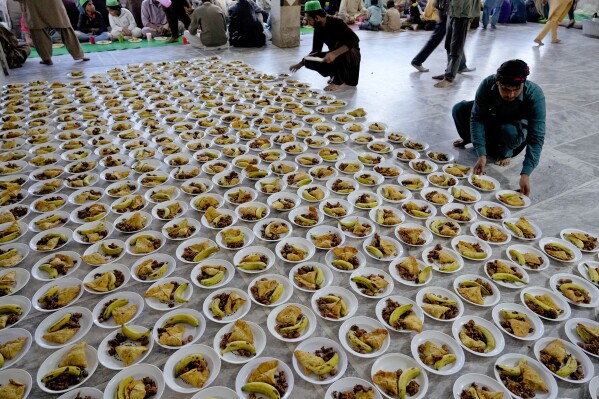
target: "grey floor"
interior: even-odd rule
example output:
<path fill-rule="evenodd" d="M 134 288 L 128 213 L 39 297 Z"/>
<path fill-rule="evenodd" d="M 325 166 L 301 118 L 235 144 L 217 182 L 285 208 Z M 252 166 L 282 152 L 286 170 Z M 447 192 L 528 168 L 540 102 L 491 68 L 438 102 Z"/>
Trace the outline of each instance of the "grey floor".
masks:
<path fill-rule="evenodd" d="M 456 151 L 450 145 L 456 135 L 450 111 L 455 102 L 472 98 L 481 79 L 493 73 L 504 60 L 518 57 L 529 63 L 532 72 L 530 79 L 541 85 L 547 97 L 547 134 L 540 164 L 531 177 L 533 205 L 525 211 L 527 216 L 543 227 L 543 236 L 556 236 L 563 227 L 574 227 L 599 233 L 599 224 L 597 200 L 599 176 L 599 84 L 597 69 L 599 62 L 599 40 L 583 37 L 580 30 L 559 29 L 562 45 L 533 46 L 532 40 L 541 26 L 529 24 L 521 26 L 501 26 L 495 31 L 474 31 L 469 34 L 466 51 L 470 67 L 477 67 L 475 72 L 459 76 L 451 89 L 436 89 L 430 76 L 443 72 L 446 54 L 440 47 L 426 63 L 432 72 L 420 74 L 410 66 L 410 61 L 429 37 L 430 32 L 404 32 L 396 35 L 379 32 L 359 32 L 362 50 L 361 82 L 357 88 L 345 91 L 337 96 L 350 101 L 350 106 L 364 107 L 369 113 L 369 119 L 382 121 L 410 136 L 430 143 L 432 148 L 451 151 L 461 163 L 472 164 L 475 159 L 471 149 Z M 103 72 L 114 66 L 153 61 L 184 59 L 212 54 L 193 49 L 189 46 L 160 47 L 159 53 L 148 50 L 130 50 L 90 54 L 91 62 L 77 63 L 68 56 L 55 57 L 53 67 L 38 65 L 39 58 L 28 60 L 24 68 L 13 70 L 8 78 L 1 77 L 0 84 L 41 79 L 67 81 L 66 73 L 84 67 L 88 75 Z M 312 36 L 304 35 L 298 48 L 280 49 L 270 44 L 264 49 L 231 49 L 217 53 L 227 60 L 242 59 L 261 71 L 274 73 L 282 72 L 310 51 Z M 500 180 L 503 188 L 517 188 L 522 158 L 517 158 L 509 168 L 490 167 L 489 174 Z M 428 398 L 448 397 L 456 376 L 449 378 L 432 378 Z M 468 367 L 463 372 L 482 372 L 492 376 L 492 362 L 468 356 Z M 314 398 L 322 397 L 324 390 L 296 379 L 298 397 Z M 560 382 L 560 397 L 583 397 L 587 390 L 586 385 L 580 387 Z M 318 88 L 325 86 L 325 79 L 309 71 L 300 70 L 295 77 Z M 216 384 L 232 386 L 238 366 L 224 365 Z M 352 357 L 353 375 L 367 377 L 372 362 L 364 362 Z M 106 383 L 115 373 L 103 370 L 94 375 L 89 385 L 103 389 Z M 155 353 L 147 361 L 162 367 L 170 352 L 154 348 Z M 337 326 L 329 323 L 314 336 L 322 334 L 335 338 Z M 285 355 L 292 346 L 275 345 L 268 355 L 272 356 Z M 24 325 L 33 330 L 45 315 L 36 314 Z M 563 335 L 563 329 L 556 324 L 546 326 L 553 337 Z M 19 364 L 34 374 L 39 358 Z M 95 331 L 89 342 L 97 344 L 107 332 Z M 400 338 L 395 348 L 409 349 L 409 341 Z M 46 356 L 50 351 L 35 349 L 32 356 Z M 35 398 L 45 397 L 36 386 L 31 395 Z M 168 392 L 169 398 L 187 398 L 191 396 Z M 93 307 L 93 298 L 88 297 L 81 306 Z M 501 298 L 507 301 L 517 296 L 514 291 Z M 592 311 L 584 310 L 583 316 L 593 318 Z M 24 295 L 32 294 L 34 290 L 31 286 Z M 522 353 L 531 352 L 529 348 L 522 347 Z M 511 345 L 521 345 L 512 340 Z"/>

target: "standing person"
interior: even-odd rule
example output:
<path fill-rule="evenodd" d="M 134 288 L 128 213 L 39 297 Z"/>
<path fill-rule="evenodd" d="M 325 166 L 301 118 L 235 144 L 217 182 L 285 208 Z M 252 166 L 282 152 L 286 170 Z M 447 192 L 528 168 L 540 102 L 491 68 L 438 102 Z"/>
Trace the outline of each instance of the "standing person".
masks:
<path fill-rule="evenodd" d="M 96 41 L 109 40 L 110 36 L 107 31 L 103 17 L 95 8 L 92 0 L 79 0 L 80 5 L 83 7 L 83 12 L 80 13 L 78 25 L 76 33 L 80 42 L 88 42 L 92 36 Z"/>
<path fill-rule="evenodd" d="M 503 2 L 502 0 L 485 0 L 484 3 L 482 17 L 483 29 L 486 30 L 490 19 L 491 27 L 492 29 L 496 29 L 496 25 L 499 19 L 501 9 Z M 488 17 L 492 14 L 491 18 Z"/>
<path fill-rule="evenodd" d="M 527 80 L 529 73 L 529 67 L 524 61 L 515 59 L 505 62 L 500 66 L 495 75 L 491 75 L 484 79 L 479 86 L 474 101 L 462 101 L 453 107 L 452 114 L 460 139 L 453 142 L 454 146 L 462 148 L 472 141 L 478 159 L 473 169 L 474 174 L 484 174 L 488 155 L 496 158 L 496 165 L 507 166 L 513 158 L 526 148 L 523 164 L 520 174 L 520 191 L 527 196 L 530 192 L 529 176 L 538 164 L 544 142 L 546 114 L 545 99 L 542 89 L 536 84 Z"/>
<path fill-rule="evenodd" d="M 25 15 L 25 20 L 30 31 L 32 41 L 41 59 L 40 64 L 52 65 L 52 40 L 48 33 L 48 29 L 54 29 L 60 32 L 62 40 L 71 56 L 76 60 L 89 61 L 89 58 L 85 56 L 82 48 L 72 27 L 64 6 L 61 0 L 46 0 L 42 1 L 32 0 L 20 0 L 23 4 Z"/>
<path fill-rule="evenodd" d="M 559 22 L 563 20 L 568 13 L 574 0 L 551 0 L 549 3 L 549 15 L 545 25 L 534 41 L 536 43 L 540 46 L 545 45 L 542 41 L 549 31 L 551 30 L 552 39 L 551 43 L 557 44 L 562 41 L 558 39 L 557 30 Z M 543 5 L 540 0 L 535 0 L 535 5 L 540 15 L 543 15 Z"/>
<path fill-rule="evenodd" d="M 568 17 L 570 21 L 566 27 L 568 29 L 572 28 L 575 24 L 576 23 L 574 11 L 576 10 L 577 6 L 577 1 L 579 0 L 574 0 L 572 3 L 572 5 L 568 12 Z"/>
<path fill-rule="evenodd" d="M 106 3 L 107 9 L 109 13 L 109 24 L 111 28 L 110 36 L 111 36 L 113 40 L 117 38 L 121 35 L 128 39 L 133 38 L 141 38 L 142 34 L 142 30 L 138 28 L 135 20 L 131 12 L 125 8 L 123 8 L 117 0 L 107 0 Z"/>
<path fill-rule="evenodd" d="M 479 0 L 451 0 L 448 11 L 448 17 L 445 41 L 445 47 L 448 57 L 448 63 L 444 74 L 435 76 L 432 78 L 441 81 L 433 85 L 438 88 L 446 88 L 453 85 L 457 73 L 460 67 L 464 53 L 465 42 L 471 19 L 480 16 L 480 5 Z"/>
<path fill-rule="evenodd" d="M 290 67 L 291 72 L 295 72 L 304 66 L 309 69 L 314 70 L 326 77 L 330 77 L 324 90 L 329 91 L 341 90 L 344 84 L 351 86 L 358 86 L 361 57 L 359 43 L 359 39 L 353 30 L 340 18 L 329 15 L 322 9 L 319 0 L 310 0 L 304 6 L 308 22 L 314 29 L 312 50 L 309 56 L 321 58 L 321 61 L 303 59 L 298 63 Z M 324 44 L 328 46 L 329 52 L 321 52 Z"/>
<path fill-rule="evenodd" d="M 422 65 L 443 40 L 446 35 L 447 27 L 447 13 L 450 0 L 429 0 L 429 3 L 433 3 L 435 8 L 438 10 L 438 19 L 432 34 L 424 46 L 411 62 L 411 65 L 420 72 L 429 72 L 429 69 Z M 465 54 L 463 54 L 458 71 L 459 73 L 466 72 L 470 72 L 475 70 L 475 68 L 471 69 L 467 67 Z M 439 80 L 443 79 L 444 75 L 440 75 Z"/>
<path fill-rule="evenodd" d="M 203 49 L 207 47 L 216 48 L 224 48 L 228 47 L 228 41 L 226 29 L 226 23 L 225 16 L 220 7 L 211 3 L 211 0 L 203 0 L 202 4 L 194 10 L 191 16 L 191 22 L 189 27 L 189 31 L 185 31 L 184 35 L 192 46 L 198 48 Z M 199 37 L 197 36 L 199 27 Z"/>
<path fill-rule="evenodd" d="M 395 6 L 394 0 L 388 0 L 387 5 L 387 10 L 383 18 L 383 21 L 381 25 L 381 29 L 386 32 L 399 32 L 401 29 L 401 17 L 399 12 Z"/>
<path fill-rule="evenodd" d="M 179 21 L 181 21 L 186 30 L 189 26 L 191 21 L 189 15 L 193 10 L 188 0 L 171 0 L 171 5 L 164 8 L 168 23 L 171 36 L 165 43 L 172 43 L 178 41 L 179 37 Z"/>
<path fill-rule="evenodd" d="M 153 37 L 170 35 L 169 24 L 163 8 L 157 0 L 144 0 L 141 6 L 142 31 L 142 35 L 146 36 L 149 32 Z"/>
<path fill-rule="evenodd" d="M 260 9 L 253 0 L 239 0 L 235 5 L 230 8 L 229 13 L 229 40 L 231 45 L 237 47 L 263 47 L 266 43 L 266 38 L 264 34 L 264 27 L 262 23 L 262 13 Z"/>
<path fill-rule="evenodd" d="M 348 24 L 353 24 L 357 22 L 360 17 L 366 17 L 367 13 L 367 10 L 364 4 L 363 0 L 341 0 L 339 8 L 338 17 L 344 20 Z"/>
<path fill-rule="evenodd" d="M 379 7 L 378 0 L 371 0 L 371 5 L 367 10 L 368 14 L 367 16 L 367 20 L 360 24 L 359 27 L 360 30 L 367 30 L 378 31 L 382 22 L 382 9 Z"/>

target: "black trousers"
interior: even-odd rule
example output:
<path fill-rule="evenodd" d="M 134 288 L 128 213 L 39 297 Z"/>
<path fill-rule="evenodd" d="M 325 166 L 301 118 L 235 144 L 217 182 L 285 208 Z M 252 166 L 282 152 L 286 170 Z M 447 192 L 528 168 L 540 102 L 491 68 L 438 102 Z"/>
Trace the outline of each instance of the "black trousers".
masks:
<path fill-rule="evenodd" d="M 449 18 L 448 20 L 445 41 L 445 47 L 448 57 L 448 62 L 445 74 L 445 80 L 453 81 L 459 69 L 464 53 L 464 49 L 467 33 L 469 28 L 470 20 L 469 18 Z"/>
<path fill-rule="evenodd" d="M 527 127 L 526 121 L 517 121 L 506 123 L 502 123 L 491 120 L 484 122 L 486 147 L 487 154 L 494 157 L 503 158 L 515 157 L 526 147 Z M 471 143 L 471 137 L 470 120 L 474 101 L 463 101 L 453 105 L 452 114 L 457 132 L 466 145 Z"/>
<path fill-rule="evenodd" d="M 187 14 L 184 7 L 188 3 L 184 0 L 172 0 L 172 3 L 170 7 L 164 9 L 167 19 L 171 33 L 171 37 L 175 38 L 179 37 L 178 21 L 180 20 L 184 25 L 187 30 L 190 24 L 190 18 Z"/>
<path fill-rule="evenodd" d="M 412 59 L 412 64 L 421 66 L 443 40 L 446 34 L 447 15 L 439 14 L 439 21 L 435 25 L 433 32 L 429 38 L 427 42 L 417 55 Z M 459 70 L 466 69 L 466 58 L 464 54 L 460 64 Z"/>
<path fill-rule="evenodd" d="M 333 79 L 332 83 L 337 85 L 346 84 L 352 86 L 357 86 L 359 78 L 359 73 L 361 57 L 360 50 L 355 48 L 353 48 L 336 58 L 334 62 L 328 63 L 313 61 L 305 61 L 304 63 L 305 67 L 315 71 L 326 77 L 332 77 Z M 327 51 L 310 55 L 321 58 L 327 55 Z"/>

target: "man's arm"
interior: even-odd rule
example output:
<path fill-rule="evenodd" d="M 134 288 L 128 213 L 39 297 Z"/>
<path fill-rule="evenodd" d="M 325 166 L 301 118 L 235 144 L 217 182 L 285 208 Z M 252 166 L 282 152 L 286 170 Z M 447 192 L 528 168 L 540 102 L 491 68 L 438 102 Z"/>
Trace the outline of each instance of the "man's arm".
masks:
<path fill-rule="evenodd" d="M 486 79 L 478 86 L 471 114 L 470 123 L 471 137 L 471 141 L 474 147 L 475 152 L 478 157 L 486 156 L 486 141 L 484 125 L 484 119 L 489 109 L 491 97 L 491 89 L 493 82 Z"/>
<path fill-rule="evenodd" d="M 546 122 L 546 115 L 545 98 L 541 89 L 536 87 L 531 94 L 530 115 L 528 119 L 528 129 L 526 143 L 526 152 L 522 167 L 521 174 L 530 175 L 536 166 L 538 165 L 544 141 Z"/>
<path fill-rule="evenodd" d="M 324 40 L 320 31 L 315 30 L 313 37 L 313 42 L 312 51 L 308 54 L 311 55 L 321 52 L 324 44 Z M 293 65 L 289 68 L 291 72 L 295 72 L 300 69 L 304 66 L 304 59 L 303 59 L 298 63 Z"/>
<path fill-rule="evenodd" d="M 128 26 L 127 26 L 130 31 L 131 31 L 136 28 L 137 28 L 137 24 L 133 15 L 130 11 L 127 14 Z"/>
<path fill-rule="evenodd" d="M 199 12 L 198 11 L 194 11 L 191 15 L 191 21 L 189 27 L 189 31 L 191 35 L 197 35 L 198 26 L 200 25 L 199 16 Z"/>
<path fill-rule="evenodd" d="M 156 29 L 159 27 L 150 21 L 150 19 L 149 4 L 145 2 L 142 4 L 141 13 L 141 18 L 143 27 L 147 27 L 149 28 Z"/>

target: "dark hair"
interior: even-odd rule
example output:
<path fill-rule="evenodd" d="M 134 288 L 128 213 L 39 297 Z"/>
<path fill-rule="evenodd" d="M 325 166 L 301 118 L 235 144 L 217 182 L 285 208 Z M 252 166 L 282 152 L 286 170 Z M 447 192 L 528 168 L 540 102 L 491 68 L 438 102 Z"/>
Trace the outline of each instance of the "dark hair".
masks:
<path fill-rule="evenodd" d="M 113 6 L 106 6 L 107 9 L 110 10 L 120 11 L 122 8 L 122 6 L 120 5 L 117 5 Z"/>
<path fill-rule="evenodd" d="M 504 62 L 498 69 L 495 76 L 496 81 L 506 85 L 516 86 L 521 84 L 525 82 L 527 77 L 530 73 L 530 70 L 527 64 L 523 60 L 515 59 Z"/>
<path fill-rule="evenodd" d="M 321 17 L 326 17 L 327 14 L 326 13 L 323 9 L 319 9 L 317 10 L 311 11 L 307 11 L 306 14 L 313 19 L 318 16 Z"/>
<path fill-rule="evenodd" d="M 387 2 L 387 6 L 388 10 L 390 8 L 394 8 L 395 6 L 395 4 L 393 0 L 388 0 Z"/>
<path fill-rule="evenodd" d="M 378 5 L 379 3 L 379 1 L 377 0 L 371 0 L 371 5 Z"/>

